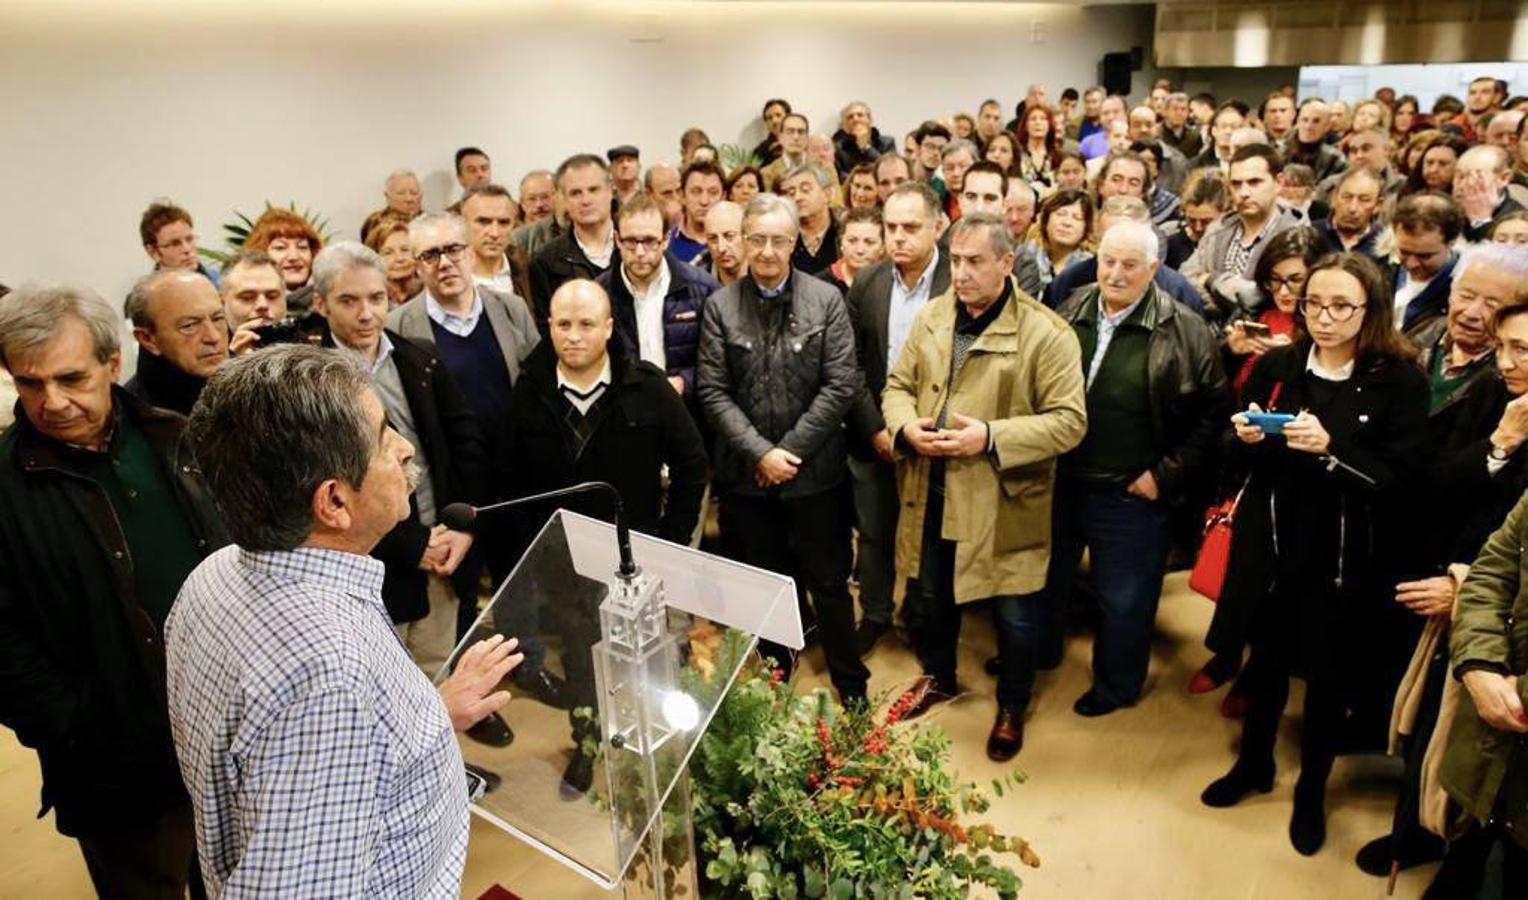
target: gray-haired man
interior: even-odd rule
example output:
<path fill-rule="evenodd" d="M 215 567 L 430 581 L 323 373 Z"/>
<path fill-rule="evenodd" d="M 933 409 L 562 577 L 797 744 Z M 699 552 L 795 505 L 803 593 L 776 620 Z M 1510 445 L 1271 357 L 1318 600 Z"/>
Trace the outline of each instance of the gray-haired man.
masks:
<path fill-rule="evenodd" d="M 166 710 L 162 630 L 180 584 L 205 555 L 226 541 L 217 513 L 182 442 L 183 418 L 150 407 L 114 384 L 120 371 L 120 314 L 94 293 L 61 287 L 25 287 L 0 299 L 0 363 L 13 374 L 22 415 L 0 438 L 0 722 L 38 752 L 43 778 L 43 809 L 53 808 L 58 830 L 79 840 L 95 889 L 103 897 L 165 898 L 182 896 L 195 871 L 191 809 L 177 769 Z"/>
<path fill-rule="evenodd" d="M 186 432 L 236 545 L 211 554 L 186 581 L 166 628 L 170 714 L 183 777 L 193 799 L 203 873 L 213 895 L 290 897 L 336 894 L 429 898 L 456 897 L 465 860 L 468 793 L 454 730 L 462 730 L 509 701 L 495 686 L 518 663 L 513 640 L 491 639 L 466 651 L 438 692 L 396 639 L 383 601 L 384 565 L 367 554 L 410 514 L 412 445 L 389 424 L 387 405 L 355 355 L 307 346 L 281 346 L 236 359 L 208 383 Z M 351 290 L 341 277 L 322 288 L 327 305 Z"/>

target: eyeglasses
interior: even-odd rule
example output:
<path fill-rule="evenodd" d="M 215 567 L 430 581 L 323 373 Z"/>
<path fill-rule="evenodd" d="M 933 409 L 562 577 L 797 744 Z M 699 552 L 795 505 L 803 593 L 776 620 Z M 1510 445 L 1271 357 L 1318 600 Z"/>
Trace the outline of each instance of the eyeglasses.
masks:
<path fill-rule="evenodd" d="M 1285 289 L 1290 293 L 1297 294 L 1303 289 L 1307 278 L 1303 275 L 1284 278 L 1276 276 L 1270 276 L 1264 284 L 1270 294 L 1276 294 Z"/>
<path fill-rule="evenodd" d="M 1298 305 L 1299 312 L 1307 319 L 1317 320 L 1323 312 L 1334 322 L 1341 323 L 1349 321 L 1361 310 L 1365 308 L 1366 304 L 1352 304 L 1344 302 L 1329 304 L 1318 304 L 1303 299 Z"/>
<path fill-rule="evenodd" d="M 746 236 L 745 240 L 748 246 L 756 250 L 761 250 L 767 247 L 773 247 L 776 251 L 785 252 L 792 250 L 796 243 L 796 238 L 792 236 L 784 236 L 778 235 L 772 236 L 755 234 Z"/>
<path fill-rule="evenodd" d="M 657 252 L 661 247 L 663 242 L 662 238 L 618 238 L 618 243 L 623 250 L 627 252 L 640 251 L 644 253 Z"/>
<path fill-rule="evenodd" d="M 437 266 L 443 255 L 454 261 L 460 260 L 468 249 L 466 244 L 454 243 L 421 251 L 417 256 L 418 260 L 428 266 Z"/>

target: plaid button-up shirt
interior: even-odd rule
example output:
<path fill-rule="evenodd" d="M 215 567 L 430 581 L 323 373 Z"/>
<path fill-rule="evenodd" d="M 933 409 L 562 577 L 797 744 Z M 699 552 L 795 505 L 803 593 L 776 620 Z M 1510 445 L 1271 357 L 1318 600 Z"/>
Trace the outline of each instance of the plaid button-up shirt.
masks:
<path fill-rule="evenodd" d="M 182 774 L 193 801 L 201 866 L 211 897 L 457 897 L 464 863 L 468 831 L 468 801 L 463 764 L 446 710 L 432 684 L 413 663 L 390 624 L 381 596 L 383 565 L 370 557 L 319 548 L 260 554 L 229 546 L 208 557 L 183 585 L 166 627 L 169 709 Z"/>

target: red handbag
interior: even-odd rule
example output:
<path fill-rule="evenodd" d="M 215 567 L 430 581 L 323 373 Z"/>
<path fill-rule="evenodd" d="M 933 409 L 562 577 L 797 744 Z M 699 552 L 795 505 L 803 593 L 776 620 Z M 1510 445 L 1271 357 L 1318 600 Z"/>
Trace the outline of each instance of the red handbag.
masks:
<path fill-rule="evenodd" d="M 1200 548 L 1188 580 L 1189 588 L 1214 602 L 1218 601 L 1225 580 L 1234 531 L 1234 517 L 1247 484 L 1246 482 L 1234 497 L 1208 509 Z M 1271 390 L 1267 406 L 1272 411 L 1284 384 L 1277 381 Z"/>
<path fill-rule="evenodd" d="M 1190 589 L 1213 601 L 1218 601 L 1224 582 L 1228 566 L 1233 534 L 1235 514 L 1245 487 L 1235 497 L 1209 509 L 1206 514 L 1206 521 L 1202 542 L 1188 581 Z"/>

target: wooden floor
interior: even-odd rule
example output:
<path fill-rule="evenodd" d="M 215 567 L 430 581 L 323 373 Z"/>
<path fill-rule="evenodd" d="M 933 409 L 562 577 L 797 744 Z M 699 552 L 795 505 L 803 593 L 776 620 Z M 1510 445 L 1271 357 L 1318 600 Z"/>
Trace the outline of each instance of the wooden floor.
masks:
<path fill-rule="evenodd" d="M 1191 698 L 1182 687 L 1207 656 L 1200 643 L 1211 611 L 1209 604 L 1186 590 L 1182 574 L 1171 576 L 1159 618 L 1150 689 L 1138 707 L 1091 721 L 1072 714 L 1070 704 L 1088 685 L 1090 637 L 1072 637 L 1063 667 L 1042 677 L 1023 752 L 1015 763 L 1029 775 L 1029 783 L 995 803 L 988 819 L 1031 840 L 1044 861 L 1041 869 L 1025 873 L 1024 897 L 1120 898 L 1383 898 L 1384 882 L 1362 874 L 1351 861 L 1360 845 L 1387 829 L 1399 763 L 1375 757 L 1340 759 L 1331 781 L 1327 846 L 1314 858 L 1301 858 L 1289 845 L 1286 832 L 1295 767 L 1294 718 L 1287 718 L 1278 753 L 1281 768 L 1275 791 L 1229 810 L 1211 810 L 1199 805 L 1199 791 L 1228 767 L 1239 726 L 1218 716 L 1219 694 Z M 88 898 L 91 890 L 76 845 L 53 832 L 51 820 L 35 821 L 38 776 L 35 758 L 6 731 L 0 734 L 0 897 Z M 474 899 L 497 882 L 526 898 L 597 898 L 604 892 L 474 818 L 463 896 Z M 963 776 L 984 783 L 1001 769 L 986 759 L 983 747 L 994 710 L 993 683 L 979 668 L 994 644 L 990 624 L 980 616 L 967 616 L 961 656 L 961 681 L 969 693 L 933 718 L 954 736 L 955 763 Z M 870 659 L 872 690 L 897 690 L 917 674 L 913 655 L 895 639 L 886 640 Z M 1431 875 L 1432 867 L 1403 874 L 1394 896 L 1417 898 Z M 821 652 L 808 657 L 802 680 L 822 683 Z"/>

